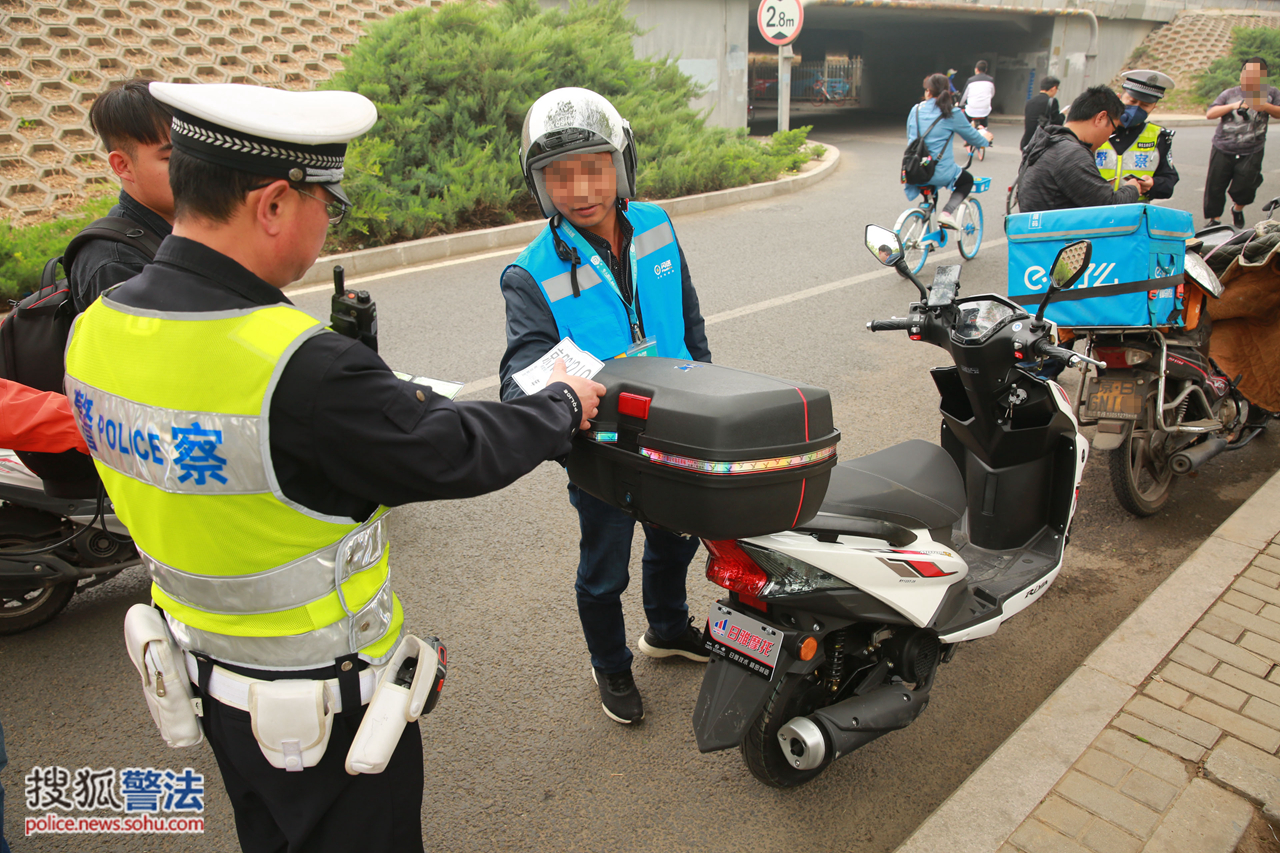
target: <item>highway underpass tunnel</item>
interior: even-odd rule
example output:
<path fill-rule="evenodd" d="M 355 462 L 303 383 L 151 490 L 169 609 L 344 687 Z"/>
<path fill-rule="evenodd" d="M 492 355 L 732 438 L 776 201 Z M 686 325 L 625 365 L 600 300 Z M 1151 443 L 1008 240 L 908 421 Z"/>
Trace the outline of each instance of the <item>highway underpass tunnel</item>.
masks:
<path fill-rule="evenodd" d="M 954 84 L 960 90 L 980 59 L 987 61 L 996 86 L 993 112 L 1020 115 L 1026 100 L 1037 92 L 1039 81 L 1049 73 L 1062 79 L 1060 102 L 1067 103 L 1087 86 L 1102 82 L 1088 79 L 1097 46 L 1097 21 L 1076 9 L 1032 9 L 920 0 L 819 0 L 805 4 L 802 32 L 791 46 L 796 56 L 792 63 L 792 99 L 810 99 L 819 80 L 826 79 L 828 97 L 845 105 L 901 115 L 921 99 L 923 79 L 929 74 L 955 68 Z M 765 41 L 757 29 L 755 3 L 751 5 L 748 83 L 750 101 L 765 107 L 777 102 L 777 47 Z M 1153 26 L 1149 21 L 1108 22 L 1108 42 L 1115 41 L 1120 63 Z"/>

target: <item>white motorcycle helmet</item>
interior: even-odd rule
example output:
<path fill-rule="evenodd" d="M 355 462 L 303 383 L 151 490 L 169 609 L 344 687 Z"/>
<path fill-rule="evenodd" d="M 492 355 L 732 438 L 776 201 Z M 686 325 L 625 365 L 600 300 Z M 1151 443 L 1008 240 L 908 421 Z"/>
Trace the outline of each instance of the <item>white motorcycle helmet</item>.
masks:
<path fill-rule="evenodd" d="M 526 116 L 522 132 L 521 165 L 528 189 L 538 202 L 544 216 L 550 218 L 557 212 L 545 184 L 544 169 L 547 164 L 574 153 L 612 152 L 617 178 L 617 196 L 624 199 L 634 196 L 636 167 L 634 142 L 629 124 L 606 98 L 588 89 L 568 87 L 554 90 L 540 97 L 531 107 Z"/>

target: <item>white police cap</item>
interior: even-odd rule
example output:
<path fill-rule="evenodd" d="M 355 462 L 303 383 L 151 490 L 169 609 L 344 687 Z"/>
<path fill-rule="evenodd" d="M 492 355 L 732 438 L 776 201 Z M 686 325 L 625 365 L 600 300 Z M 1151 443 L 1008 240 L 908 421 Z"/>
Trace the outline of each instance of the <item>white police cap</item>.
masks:
<path fill-rule="evenodd" d="M 343 176 L 343 160 L 348 142 L 371 128 L 378 116 L 375 104 L 358 93 L 342 91 L 295 92 L 243 84 L 182 84 L 154 82 L 148 86 L 153 97 L 172 108 L 171 141 L 174 148 L 196 158 L 237 170 L 291 181 L 321 184 L 344 202 L 351 203 L 339 186 Z"/>
<path fill-rule="evenodd" d="M 1140 101 L 1151 102 L 1160 100 L 1165 94 L 1167 89 L 1173 88 L 1175 84 L 1172 78 L 1160 72 L 1152 70 L 1133 70 L 1125 72 L 1122 87 Z"/>

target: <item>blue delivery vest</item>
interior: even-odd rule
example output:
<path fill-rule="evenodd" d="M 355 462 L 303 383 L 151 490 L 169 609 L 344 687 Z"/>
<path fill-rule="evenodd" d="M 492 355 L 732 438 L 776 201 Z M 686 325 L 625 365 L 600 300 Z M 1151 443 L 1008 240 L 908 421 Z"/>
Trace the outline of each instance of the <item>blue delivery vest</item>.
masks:
<path fill-rule="evenodd" d="M 605 361 L 625 354 L 632 343 L 627 309 L 616 290 L 598 274 L 590 257 L 582 257 L 577 272 L 580 296 L 573 296 L 569 263 L 557 257 L 549 223 L 514 263 L 529 272 L 539 286 L 550 307 L 562 338 L 569 338 L 582 349 Z M 662 208 L 649 203 L 630 202 L 626 215 L 633 228 L 633 240 L 637 253 L 637 288 L 645 335 L 656 338 L 658 356 L 691 359 L 683 338 L 685 331 L 682 296 L 682 276 L 679 249 L 668 215 Z M 561 230 L 561 238 L 573 246 L 568 234 Z M 623 265 L 629 265 L 629 258 L 624 254 Z"/>

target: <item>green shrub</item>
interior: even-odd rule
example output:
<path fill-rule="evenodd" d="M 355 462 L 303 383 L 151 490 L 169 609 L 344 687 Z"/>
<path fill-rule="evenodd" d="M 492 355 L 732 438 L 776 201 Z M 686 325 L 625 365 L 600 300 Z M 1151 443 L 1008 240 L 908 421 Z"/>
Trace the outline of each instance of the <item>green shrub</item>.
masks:
<path fill-rule="evenodd" d="M 50 258 L 61 254 L 72 237 L 91 222 L 106 215 L 117 200 L 113 194 L 89 199 L 69 217 L 50 222 L 21 227 L 0 221 L 0 300 L 0 311 L 8 307 L 8 300 L 15 300 L 37 288 L 45 264 Z"/>
<path fill-rule="evenodd" d="M 649 198 L 670 197 L 772 179 L 808 159 L 798 151 L 808 129 L 797 130 L 765 147 L 743 133 L 705 127 L 705 117 L 687 105 L 699 90 L 672 62 L 635 59 L 631 40 L 641 31 L 625 14 L 626 0 L 573 3 L 568 10 L 540 8 L 536 0 L 512 0 L 493 6 L 474 0 L 465 0 L 435 8 L 421 6 L 369 27 L 329 87 L 360 92 L 378 104 L 379 120 L 369 135 L 355 142 L 348 151 L 346 188 L 357 207 L 334 235 L 336 248 L 375 245 L 538 217 L 519 168 L 520 136 L 525 113 L 537 97 L 559 86 L 582 86 L 607 96 L 634 127 L 639 161 L 638 195 Z"/>
<path fill-rule="evenodd" d="M 1203 72 L 1196 76 L 1195 93 L 1205 103 L 1211 102 L 1225 90 L 1238 86 L 1241 67 L 1246 59 L 1257 56 L 1262 57 L 1267 63 L 1272 82 L 1280 71 L 1280 30 L 1268 27 L 1250 28 L 1237 27 L 1232 30 L 1233 44 L 1228 56 L 1216 60 Z"/>

